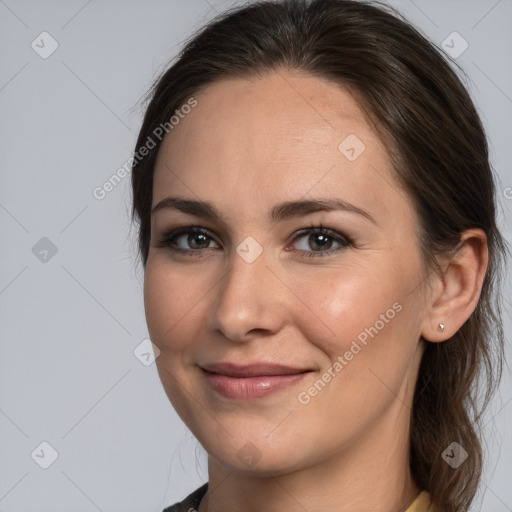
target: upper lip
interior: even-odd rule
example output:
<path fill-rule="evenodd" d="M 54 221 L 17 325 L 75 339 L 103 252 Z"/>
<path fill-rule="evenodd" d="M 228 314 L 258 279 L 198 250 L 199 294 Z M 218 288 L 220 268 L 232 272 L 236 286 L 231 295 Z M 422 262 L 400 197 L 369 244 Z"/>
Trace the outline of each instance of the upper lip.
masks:
<path fill-rule="evenodd" d="M 310 369 L 293 367 L 270 363 L 256 363 L 244 365 L 239 365 L 227 362 L 222 362 L 218 363 L 200 365 L 201 368 L 209 372 L 220 374 L 231 377 L 246 377 L 265 376 L 288 375 L 298 374 L 310 371 Z"/>

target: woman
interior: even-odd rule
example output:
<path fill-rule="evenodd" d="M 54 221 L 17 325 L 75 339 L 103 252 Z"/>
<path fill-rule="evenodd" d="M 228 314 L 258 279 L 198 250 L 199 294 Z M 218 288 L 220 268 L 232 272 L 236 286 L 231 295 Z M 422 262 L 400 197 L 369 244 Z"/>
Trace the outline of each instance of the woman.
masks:
<path fill-rule="evenodd" d="M 477 490 L 482 462 L 475 384 L 484 369 L 487 402 L 499 379 L 503 342 L 496 285 L 505 245 L 496 226 L 494 188 L 484 131 L 469 94 L 438 50 L 388 6 L 345 0 L 257 2 L 226 13 L 205 27 L 187 44 L 177 60 L 155 84 L 137 143 L 133 168 L 133 216 L 139 223 L 139 249 L 145 272 L 144 304 L 151 340 L 160 351 L 156 368 L 172 405 L 208 453 L 209 482 L 166 511 L 259 511 L 264 510 L 362 512 L 467 512 Z"/>

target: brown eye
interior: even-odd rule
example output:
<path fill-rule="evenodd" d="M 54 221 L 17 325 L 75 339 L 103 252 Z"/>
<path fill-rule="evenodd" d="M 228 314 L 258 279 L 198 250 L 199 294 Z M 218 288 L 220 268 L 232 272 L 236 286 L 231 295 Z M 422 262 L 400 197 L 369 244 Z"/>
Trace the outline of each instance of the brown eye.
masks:
<path fill-rule="evenodd" d="M 294 244 L 303 246 L 298 248 L 298 251 L 310 257 L 325 256 L 335 253 L 349 246 L 351 242 L 347 237 L 333 230 L 324 228 L 320 226 L 300 231 L 294 238 Z M 300 240 L 300 244 L 296 244 L 296 240 Z M 337 246 L 333 248 L 333 244 L 337 244 Z"/>
<path fill-rule="evenodd" d="M 182 237 L 186 237 L 186 244 L 188 244 L 190 248 L 195 249 L 205 248 L 209 245 L 209 240 L 207 236 L 202 233 L 191 233 L 187 235 L 183 235 L 176 237 L 176 241 L 177 240 Z"/>
<path fill-rule="evenodd" d="M 200 228 L 194 227 L 187 228 L 180 228 L 172 231 L 167 234 L 159 241 L 158 246 L 168 248 L 173 251 L 182 252 L 198 252 L 202 249 L 207 249 L 212 248 L 211 243 L 213 242 L 218 246 L 212 237 L 207 232 Z"/>

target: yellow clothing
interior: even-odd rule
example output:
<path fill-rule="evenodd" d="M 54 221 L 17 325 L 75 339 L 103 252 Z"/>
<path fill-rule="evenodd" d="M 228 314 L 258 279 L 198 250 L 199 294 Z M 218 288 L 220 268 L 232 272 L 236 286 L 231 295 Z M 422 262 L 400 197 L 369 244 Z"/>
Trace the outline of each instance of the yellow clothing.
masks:
<path fill-rule="evenodd" d="M 426 491 L 422 491 L 411 505 L 405 512 L 431 512 L 431 502 L 429 493 Z"/>

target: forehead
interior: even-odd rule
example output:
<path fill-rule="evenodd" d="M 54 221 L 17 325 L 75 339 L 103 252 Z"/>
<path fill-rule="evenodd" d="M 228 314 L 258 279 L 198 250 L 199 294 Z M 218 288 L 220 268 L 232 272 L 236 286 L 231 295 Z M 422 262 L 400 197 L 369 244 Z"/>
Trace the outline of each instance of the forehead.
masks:
<path fill-rule="evenodd" d="M 342 191 L 344 199 L 357 201 L 363 197 L 385 208 L 392 195 L 397 193 L 397 185 L 391 176 L 389 159 L 385 146 L 370 126 L 359 104 L 347 90 L 332 82 L 307 75 L 281 70 L 258 78 L 221 80 L 208 86 L 196 96 L 197 104 L 166 137 L 160 149 L 155 171 L 153 205 L 170 193 L 221 200 L 229 192 L 241 194 L 247 208 L 249 197 L 252 204 L 297 198 L 314 191 L 323 194 L 339 195 Z M 392 189 L 385 193 L 384 188 Z"/>

